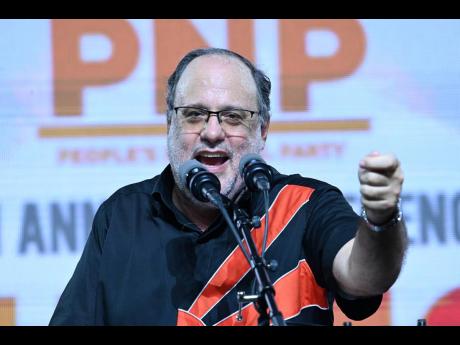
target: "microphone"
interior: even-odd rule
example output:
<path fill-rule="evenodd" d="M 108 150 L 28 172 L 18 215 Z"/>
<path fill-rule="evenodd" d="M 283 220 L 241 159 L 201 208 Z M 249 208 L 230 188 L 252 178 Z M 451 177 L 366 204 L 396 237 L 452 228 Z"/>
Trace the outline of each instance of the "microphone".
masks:
<path fill-rule="evenodd" d="M 237 242 L 247 261 L 251 264 L 251 259 L 245 247 L 242 242 L 237 230 L 228 213 L 224 206 L 223 199 L 228 201 L 228 199 L 220 194 L 221 185 L 217 176 L 207 170 L 201 163 L 194 159 L 187 161 L 179 167 L 179 183 L 188 189 L 197 200 L 204 202 L 211 202 L 219 209 L 234 235 Z"/>
<path fill-rule="evenodd" d="M 253 191 L 269 191 L 270 187 L 270 183 L 272 179 L 272 172 L 269 166 L 265 162 L 260 155 L 252 153 L 243 156 L 240 161 L 239 168 L 240 175 L 242 176 L 248 188 Z"/>
<path fill-rule="evenodd" d="M 200 163 L 194 159 L 193 160 L 189 160 L 180 166 L 179 171 L 179 176 L 181 184 L 191 191 L 193 196 L 200 201 L 205 202 L 211 201 L 212 203 L 216 204 L 216 197 L 220 202 L 220 191 L 221 187 L 219 179 L 215 175 L 211 173 Z"/>

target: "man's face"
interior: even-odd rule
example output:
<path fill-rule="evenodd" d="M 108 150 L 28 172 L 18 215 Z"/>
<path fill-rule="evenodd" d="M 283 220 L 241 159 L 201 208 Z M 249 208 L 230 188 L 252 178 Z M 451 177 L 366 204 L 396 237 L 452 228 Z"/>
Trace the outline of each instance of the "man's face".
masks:
<path fill-rule="evenodd" d="M 241 157 L 247 153 L 258 153 L 263 149 L 266 136 L 266 130 L 262 133 L 258 119 L 259 114 L 254 114 L 254 120 L 251 127 L 242 133 L 230 134 L 222 129 L 216 116 L 211 116 L 201 132 L 197 133 L 186 132 L 176 114 L 174 111 L 168 130 L 168 154 L 176 184 L 179 185 L 178 169 L 187 160 L 196 159 L 219 178 L 221 185 L 221 193 L 231 198 L 241 189 L 243 183 L 238 171 L 239 164 Z M 185 69 L 177 85 L 174 107 L 185 106 L 192 106 L 215 111 L 232 108 L 258 111 L 256 86 L 249 69 L 237 59 L 225 56 L 215 55 L 209 55 L 196 58 Z M 183 191 L 183 187 L 179 186 Z"/>

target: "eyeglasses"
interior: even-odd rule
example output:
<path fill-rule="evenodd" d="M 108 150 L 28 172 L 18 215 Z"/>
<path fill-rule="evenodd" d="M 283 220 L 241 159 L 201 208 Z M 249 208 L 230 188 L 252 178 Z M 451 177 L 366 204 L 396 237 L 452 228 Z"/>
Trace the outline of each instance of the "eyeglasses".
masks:
<path fill-rule="evenodd" d="M 204 128 L 210 117 L 214 115 L 216 116 L 221 127 L 228 134 L 239 135 L 248 133 L 254 121 L 253 115 L 259 112 L 241 109 L 235 109 L 223 110 L 215 112 L 206 109 L 194 107 L 175 107 L 174 109 L 180 120 L 181 121 L 183 130 L 190 133 L 200 133 Z"/>

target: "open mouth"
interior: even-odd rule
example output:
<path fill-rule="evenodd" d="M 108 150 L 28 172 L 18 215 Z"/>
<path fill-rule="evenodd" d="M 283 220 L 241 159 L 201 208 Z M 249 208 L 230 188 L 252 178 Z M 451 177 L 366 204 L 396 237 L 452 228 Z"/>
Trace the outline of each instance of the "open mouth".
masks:
<path fill-rule="evenodd" d="M 229 158 L 225 153 L 218 153 L 202 152 L 195 157 L 199 162 L 205 165 L 212 166 L 219 166 L 225 163 Z"/>

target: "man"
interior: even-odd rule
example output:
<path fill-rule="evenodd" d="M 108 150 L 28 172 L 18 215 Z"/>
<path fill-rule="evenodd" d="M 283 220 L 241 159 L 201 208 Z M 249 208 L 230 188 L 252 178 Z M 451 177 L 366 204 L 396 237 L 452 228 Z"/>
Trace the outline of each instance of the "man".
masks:
<path fill-rule="evenodd" d="M 237 291 L 254 292 L 254 276 L 218 210 L 210 204 L 196 200 L 181 182 L 178 168 L 187 160 L 196 159 L 220 179 L 221 193 L 234 200 L 251 215 L 264 216 L 261 195 L 247 191 L 238 171 L 241 156 L 262 151 L 268 134 L 270 105 L 270 80 L 243 57 L 229 50 L 209 48 L 192 51 L 183 58 L 168 81 L 167 144 L 170 164 L 158 177 L 121 188 L 102 204 L 96 214 L 91 232 L 80 261 L 57 306 L 50 324 L 145 325 L 257 325 L 258 315 L 253 303 L 245 304 L 238 319 Z M 297 175 L 286 176 L 275 171 L 270 196 L 269 231 L 266 258 L 278 260 L 278 268 L 269 275 L 276 291 L 277 304 L 287 324 L 310 324 L 329 325 L 333 323 L 332 306 L 334 299 L 349 317 L 356 320 L 368 317 L 379 307 L 382 295 L 395 281 L 400 271 L 407 244 L 406 233 L 398 205 L 403 179 L 399 161 L 392 155 L 372 152 L 359 163 L 359 176 L 362 205 L 365 211 L 362 218 L 355 214 L 338 189 L 326 183 Z M 254 241 L 260 250 L 264 230 L 260 227 L 251 231 Z"/>

